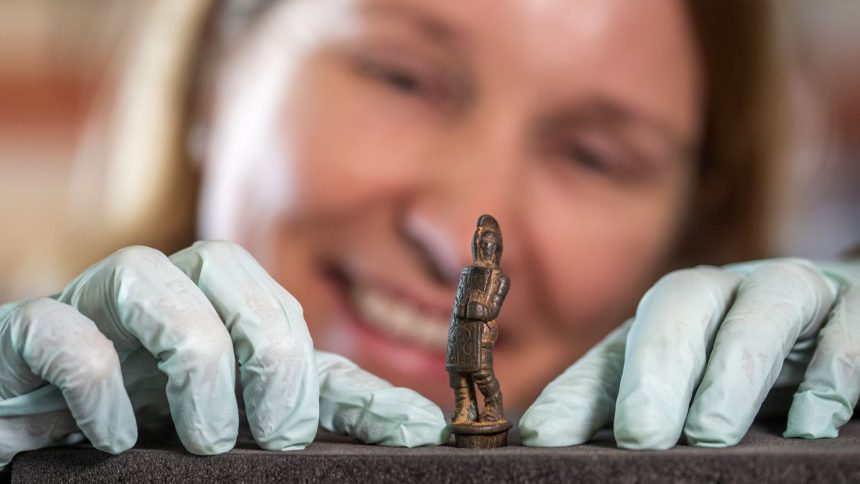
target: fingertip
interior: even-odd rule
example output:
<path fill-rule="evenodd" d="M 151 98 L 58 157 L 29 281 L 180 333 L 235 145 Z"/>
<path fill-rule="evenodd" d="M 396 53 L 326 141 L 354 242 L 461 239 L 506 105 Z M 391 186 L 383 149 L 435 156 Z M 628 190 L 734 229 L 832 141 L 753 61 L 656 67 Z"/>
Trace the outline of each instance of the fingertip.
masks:
<path fill-rule="evenodd" d="M 298 344 L 284 344 L 260 350 L 240 368 L 247 415 L 255 441 L 264 449 L 278 451 L 299 450 L 305 448 L 315 438 L 320 422 L 320 388 L 318 371 L 310 341 L 305 341 Z"/>
<path fill-rule="evenodd" d="M 444 414 L 438 406 L 413 390 L 400 387 L 392 387 L 387 389 L 377 390 L 370 404 L 375 408 L 368 413 L 375 416 L 380 422 L 388 421 L 389 425 L 387 430 L 385 424 L 377 427 L 382 431 L 376 437 L 371 429 L 378 426 L 369 421 L 365 431 L 366 441 L 374 441 L 379 445 L 395 447 L 415 447 L 433 445 L 441 445 L 447 443 L 450 435 L 450 431 Z"/>
<path fill-rule="evenodd" d="M 444 413 L 436 404 L 417 392 L 408 388 L 396 387 L 374 375 L 363 370 L 342 356 L 316 350 L 315 355 L 316 368 L 319 373 L 319 423 L 322 428 L 339 434 L 350 435 L 366 443 L 396 447 L 414 447 L 432 445 L 441 445 L 447 443 L 450 434 Z"/>
<path fill-rule="evenodd" d="M 828 395 L 819 395 L 816 391 L 809 390 L 795 393 L 789 412 L 786 429 L 782 435 L 787 438 L 798 438 L 809 439 L 834 438 L 838 436 L 838 430 L 851 416 L 851 406 L 834 398 Z"/>
<path fill-rule="evenodd" d="M 440 445 L 447 443 L 449 435 L 448 425 L 443 412 L 439 407 L 413 390 L 400 387 L 375 388 L 367 393 L 349 391 L 335 396 L 333 392 L 327 392 L 326 402 L 320 412 L 326 414 L 321 420 L 323 427 L 336 432 L 353 436 L 366 443 L 394 447 L 413 447 L 433 445 Z"/>
<path fill-rule="evenodd" d="M 713 408 L 706 412 L 701 412 L 694 409 L 691 413 L 684 427 L 684 434 L 689 445 L 711 448 L 721 448 L 735 445 L 743 438 L 750 425 L 738 426 L 736 419 L 729 415 L 724 414 Z"/>
<path fill-rule="evenodd" d="M 614 427 L 614 436 L 618 447 L 630 450 L 664 450 L 669 449 L 677 445 L 679 439 L 679 435 L 673 432 L 667 432 L 665 428 L 658 423 L 646 420 L 632 425 L 628 422 L 616 420 Z"/>
<path fill-rule="evenodd" d="M 674 447 L 678 442 L 681 432 L 672 422 L 674 418 L 666 418 L 661 414 L 656 415 L 652 412 L 631 412 L 623 407 L 618 407 L 613 424 L 613 434 L 618 447 L 633 450 L 662 450 Z"/>
<path fill-rule="evenodd" d="M 692 446 L 706 448 L 724 448 L 736 445 L 741 439 L 733 440 L 727 440 L 719 438 L 698 438 L 687 436 L 687 443 Z"/>
<path fill-rule="evenodd" d="M 124 425 L 125 428 L 114 429 L 108 438 L 101 439 L 97 441 L 90 439 L 90 443 L 96 448 L 101 451 L 116 455 L 133 448 L 137 441 L 138 437 L 138 433 L 136 425 L 132 424 L 132 426 Z"/>
<path fill-rule="evenodd" d="M 552 414 L 543 410 L 542 405 L 535 403 L 525 411 L 518 424 L 518 428 L 522 441 L 523 445 L 528 446 L 542 447 L 547 446 L 547 447 L 558 446 L 552 444 L 557 440 L 553 439 L 547 439 L 545 434 L 542 431 L 546 426 Z"/>
<path fill-rule="evenodd" d="M 816 439 L 838 437 L 839 428 L 851 419 L 860 394 L 860 386 L 856 377 L 860 363 L 860 355 L 854 348 L 860 328 L 860 285 L 852 285 L 845 290 L 833 308 L 827 321 L 818 336 L 814 354 L 806 370 L 803 381 L 794 395 L 788 414 L 786 429 L 783 435 L 788 438 Z"/>
<path fill-rule="evenodd" d="M 319 426 L 318 408 L 315 403 L 312 407 L 308 406 L 301 409 L 297 409 L 286 418 L 276 422 L 267 423 L 257 418 L 250 422 L 252 435 L 257 444 L 263 449 L 275 451 L 281 451 L 302 450 L 314 440 Z"/>
<path fill-rule="evenodd" d="M 447 424 L 443 422 L 439 425 L 435 425 L 423 431 L 417 432 L 412 431 L 405 433 L 401 441 L 388 444 L 384 443 L 380 445 L 410 448 L 428 446 L 438 446 L 447 444 L 449 440 L 451 433 Z"/>
<path fill-rule="evenodd" d="M 311 441 L 293 442 L 285 445 L 275 441 L 263 442 L 257 441 L 258 444 L 262 449 L 277 452 L 287 452 L 305 450 L 312 440 Z"/>
<path fill-rule="evenodd" d="M 433 403 L 431 410 L 425 417 L 422 425 L 415 426 L 419 431 L 412 434 L 413 439 L 405 439 L 404 443 L 406 447 L 412 447 L 432 445 L 445 445 L 450 439 L 451 431 L 446 418 L 444 414 L 440 408 Z"/>
<path fill-rule="evenodd" d="M 520 433 L 523 445 L 529 447 L 562 447 L 576 445 L 586 442 L 586 440 L 571 438 L 571 433 L 561 425 L 547 424 L 545 422 L 535 422 L 528 424 L 519 426 Z"/>
<path fill-rule="evenodd" d="M 180 439 L 186 449 L 191 453 L 197 455 L 217 455 L 229 451 L 235 446 L 239 432 L 223 435 L 213 435 L 199 429 L 194 431 L 185 433 L 185 435 L 180 435 Z"/>
<path fill-rule="evenodd" d="M 178 406 L 171 402 L 171 412 L 179 438 L 185 448 L 190 452 L 197 455 L 214 455 L 228 451 L 234 447 L 238 437 L 239 426 L 238 407 L 234 396 L 217 398 L 210 394 L 203 396 L 188 395 Z"/>
<path fill-rule="evenodd" d="M 735 445 L 742 439 L 745 432 L 738 432 L 733 429 L 729 428 L 727 419 L 722 418 L 712 419 L 698 419 L 688 422 L 684 429 L 684 433 L 687 443 L 692 446 L 708 448 L 723 448 Z"/>
<path fill-rule="evenodd" d="M 423 420 L 412 420 L 401 424 L 384 438 L 377 442 L 380 445 L 392 447 L 402 447 L 411 448 L 425 446 L 432 446 L 443 445 L 448 442 L 450 435 L 450 429 L 440 410 L 438 418 Z"/>
<path fill-rule="evenodd" d="M 662 450 L 674 447 L 679 440 L 687 413 L 686 402 L 681 398 L 666 400 L 655 395 L 655 391 L 659 391 L 657 386 L 646 385 L 637 389 L 626 391 L 619 397 L 613 426 L 617 447 L 634 450 Z"/>
<path fill-rule="evenodd" d="M 577 445 L 587 442 L 599 428 L 600 424 L 594 424 L 602 419 L 592 417 L 592 409 L 588 407 L 581 407 L 577 409 L 569 405 L 552 401 L 554 402 L 537 402 L 529 408 L 520 420 L 518 427 L 522 438 L 523 445 L 533 447 L 559 447 Z"/>

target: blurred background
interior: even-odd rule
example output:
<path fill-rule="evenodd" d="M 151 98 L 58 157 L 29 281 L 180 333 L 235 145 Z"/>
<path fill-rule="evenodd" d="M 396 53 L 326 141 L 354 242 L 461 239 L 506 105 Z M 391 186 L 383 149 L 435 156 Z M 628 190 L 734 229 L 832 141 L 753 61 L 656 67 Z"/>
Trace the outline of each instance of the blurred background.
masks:
<path fill-rule="evenodd" d="M 58 292 L 69 278 L 94 261 L 130 241 L 147 242 L 146 234 L 127 235 L 123 221 L 134 217 L 123 198 L 136 179 L 113 180 L 109 167 L 99 163 L 106 138 L 127 134 L 110 132 L 110 117 L 130 55 L 142 55 L 136 48 L 143 39 L 172 27 L 153 20 L 150 3 L 101 0 L 30 0 L 0 2 L 0 303 L 23 297 Z M 860 189 L 860 28 L 860 0 L 783 0 L 776 2 L 786 57 L 791 68 L 786 72 L 791 88 L 792 129 L 778 197 L 770 226 L 772 254 L 819 258 L 839 256 L 860 241 Z"/>

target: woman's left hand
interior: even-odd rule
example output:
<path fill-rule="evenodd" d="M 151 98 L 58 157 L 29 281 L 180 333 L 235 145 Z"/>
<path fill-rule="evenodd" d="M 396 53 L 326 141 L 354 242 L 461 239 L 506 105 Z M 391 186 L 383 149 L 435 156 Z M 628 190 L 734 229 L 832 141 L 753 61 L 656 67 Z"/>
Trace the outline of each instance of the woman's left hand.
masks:
<path fill-rule="evenodd" d="M 796 259 L 778 259 L 731 265 L 723 268 L 701 267 L 673 272 L 661 279 L 641 300 L 636 316 L 618 328 L 548 386 L 521 419 L 520 428 L 525 446 L 565 446 L 587 442 L 599 428 L 611 423 L 618 446 L 633 449 L 665 449 L 674 446 L 683 432 L 688 444 L 715 448 L 735 445 L 745 435 L 769 392 L 775 387 L 797 388 L 788 413 L 785 437 L 816 438 L 837 437 L 839 427 L 849 420 L 860 395 L 860 261 L 819 263 Z"/>

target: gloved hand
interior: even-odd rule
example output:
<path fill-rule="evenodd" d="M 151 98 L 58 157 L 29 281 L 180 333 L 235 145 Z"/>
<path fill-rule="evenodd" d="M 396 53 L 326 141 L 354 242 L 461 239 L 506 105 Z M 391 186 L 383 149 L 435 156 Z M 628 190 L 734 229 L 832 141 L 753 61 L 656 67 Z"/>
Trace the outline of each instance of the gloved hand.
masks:
<path fill-rule="evenodd" d="M 439 407 L 412 390 L 396 388 L 336 355 L 314 351 L 299 303 L 244 250 L 229 242 L 200 242 L 170 257 L 147 247 L 126 248 L 87 269 L 55 298 L 33 299 L 0 306 L 0 470 L 19 452 L 81 440 L 80 432 L 99 450 L 117 454 L 135 445 L 139 426 L 159 427 L 171 416 L 180 440 L 194 454 L 217 454 L 233 448 L 238 434 L 239 418 L 235 389 L 237 360 L 248 422 L 256 443 L 268 450 L 302 449 L 313 439 L 319 425 L 330 431 L 352 435 L 366 442 L 394 446 L 438 445 L 447 441 L 446 421 Z"/>
<path fill-rule="evenodd" d="M 683 431 L 689 444 L 707 447 L 733 446 L 744 436 L 773 385 L 797 389 L 789 410 L 785 437 L 820 438 L 837 436 L 838 430 L 851 416 L 860 391 L 860 261 L 817 264 L 795 258 L 730 265 L 724 268 L 700 267 L 674 272 L 661 279 L 641 300 L 635 318 L 622 325 L 546 387 L 519 423 L 525 446 L 563 446 L 584 443 L 599 429 L 612 421 L 618 446 L 633 449 L 666 449 L 675 445 Z"/>

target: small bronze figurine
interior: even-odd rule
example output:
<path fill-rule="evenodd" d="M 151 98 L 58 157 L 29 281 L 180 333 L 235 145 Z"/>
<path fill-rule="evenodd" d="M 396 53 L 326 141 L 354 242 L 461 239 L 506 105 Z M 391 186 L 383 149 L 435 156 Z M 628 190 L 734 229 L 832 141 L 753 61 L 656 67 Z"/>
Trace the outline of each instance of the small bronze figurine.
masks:
<path fill-rule="evenodd" d="M 462 271 L 457 288 L 449 329 L 446 362 L 446 366 L 455 395 L 455 410 L 451 423 L 456 447 L 493 448 L 507 445 L 507 432 L 511 425 L 504 417 L 501 391 L 493 370 L 492 351 L 498 335 L 496 319 L 509 289 L 509 278 L 498 268 L 502 252 L 502 235 L 497 221 L 491 215 L 482 215 L 478 220 L 472 244 L 473 263 Z M 475 386 L 480 390 L 484 400 L 482 411 L 478 413 Z"/>

